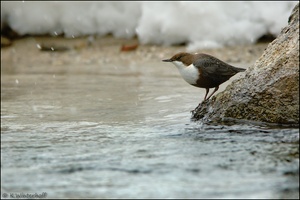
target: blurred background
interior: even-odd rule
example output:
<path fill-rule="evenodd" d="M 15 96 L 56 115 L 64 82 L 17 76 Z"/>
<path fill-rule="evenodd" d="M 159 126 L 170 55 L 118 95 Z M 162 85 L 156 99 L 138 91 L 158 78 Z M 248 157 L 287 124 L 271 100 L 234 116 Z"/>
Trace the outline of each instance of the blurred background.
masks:
<path fill-rule="evenodd" d="M 187 2 L 183 1 L 167 2 L 122 2 L 104 2 L 33 2 L 21 1 L 17 2 L 1 1 L 1 33 L 7 35 L 7 30 L 11 29 L 18 35 L 35 35 L 48 34 L 54 36 L 62 35 L 69 38 L 87 35 L 95 35 L 102 36 L 110 34 L 117 38 L 128 38 L 137 37 L 141 44 L 175 45 L 180 44 L 187 44 L 187 49 L 191 51 L 202 48 L 209 48 L 222 47 L 228 45 L 253 44 L 263 37 L 276 37 L 284 26 L 287 25 L 287 18 L 298 1 L 279 1 L 253 2 L 249 1 L 231 2 L 216 1 L 210 2 Z"/>

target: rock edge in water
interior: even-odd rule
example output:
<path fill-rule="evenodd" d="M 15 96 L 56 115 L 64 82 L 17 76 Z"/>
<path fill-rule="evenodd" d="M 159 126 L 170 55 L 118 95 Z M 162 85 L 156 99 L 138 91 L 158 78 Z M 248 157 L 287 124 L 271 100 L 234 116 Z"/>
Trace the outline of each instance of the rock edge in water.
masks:
<path fill-rule="evenodd" d="M 285 27 L 274 41 L 270 43 L 262 55 L 253 66 L 249 67 L 243 74 L 242 78 L 234 81 L 222 92 L 212 98 L 208 101 L 204 102 L 196 109 L 192 115 L 192 120 L 206 122 L 223 122 L 229 119 L 240 120 L 247 120 L 270 123 L 299 126 L 299 2 L 293 10 L 288 20 L 289 24 Z"/>

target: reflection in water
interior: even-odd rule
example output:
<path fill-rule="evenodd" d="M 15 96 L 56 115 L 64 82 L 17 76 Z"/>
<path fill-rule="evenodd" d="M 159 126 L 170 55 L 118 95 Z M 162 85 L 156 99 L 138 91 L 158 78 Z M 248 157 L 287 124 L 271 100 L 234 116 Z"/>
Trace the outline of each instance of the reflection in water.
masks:
<path fill-rule="evenodd" d="M 298 191 L 299 187 L 298 179 L 299 171 L 298 147 L 299 133 L 298 129 L 278 129 L 248 125 L 203 125 L 190 121 L 191 111 L 203 97 L 205 91 L 189 86 L 178 76 L 168 76 L 168 68 L 162 68 L 159 74 L 147 70 L 139 73 L 115 74 L 106 72 L 102 74 L 96 71 L 74 74 L 12 74 L 1 75 L 1 167 L 2 173 L 1 186 L 2 192 L 46 193 L 48 198 L 188 198 L 274 198 L 299 197 Z"/>

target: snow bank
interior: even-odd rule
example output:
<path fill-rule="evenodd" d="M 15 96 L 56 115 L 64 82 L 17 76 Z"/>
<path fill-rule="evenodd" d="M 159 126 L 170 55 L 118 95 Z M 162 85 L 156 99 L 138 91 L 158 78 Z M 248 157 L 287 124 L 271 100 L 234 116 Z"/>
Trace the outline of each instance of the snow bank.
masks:
<path fill-rule="evenodd" d="M 260 37 L 265 34 L 272 34 L 276 37 L 283 27 L 287 25 L 287 21 L 292 9 L 297 3 L 297 1 L 267 2 L 215 2 L 188 2 L 184 1 L 164 2 L 123 2 L 45 2 L 5 2 L 1 1 L 1 24 L 4 22 L 20 34 L 47 34 L 56 35 L 63 34 L 67 37 L 75 37 L 85 35 L 105 35 L 110 33 L 119 38 L 131 38 L 136 35 L 141 43 L 145 44 L 172 45 L 182 43 L 188 43 L 188 50 L 192 51 L 196 49 L 221 47 L 227 45 L 236 45 L 253 43 Z"/>

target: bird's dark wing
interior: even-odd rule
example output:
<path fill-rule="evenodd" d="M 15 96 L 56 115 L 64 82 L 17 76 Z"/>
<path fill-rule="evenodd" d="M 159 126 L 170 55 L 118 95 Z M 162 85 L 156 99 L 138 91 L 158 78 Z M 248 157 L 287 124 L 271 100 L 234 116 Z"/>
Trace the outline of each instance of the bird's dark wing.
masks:
<path fill-rule="evenodd" d="M 202 54 L 198 56 L 202 59 L 198 59 L 193 63 L 196 68 L 200 69 L 200 73 L 205 79 L 210 80 L 213 84 L 218 85 L 226 81 L 231 77 L 241 70 L 240 68 L 237 68 L 230 65 L 216 58 L 206 54 Z"/>
<path fill-rule="evenodd" d="M 212 76 L 216 77 L 223 76 L 229 76 L 229 77 L 234 75 L 238 72 L 235 67 L 232 66 L 214 57 L 204 54 L 202 54 L 201 59 L 198 59 L 193 63 L 195 67 L 200 69 L 202 73 L 203 76 Z"/>

